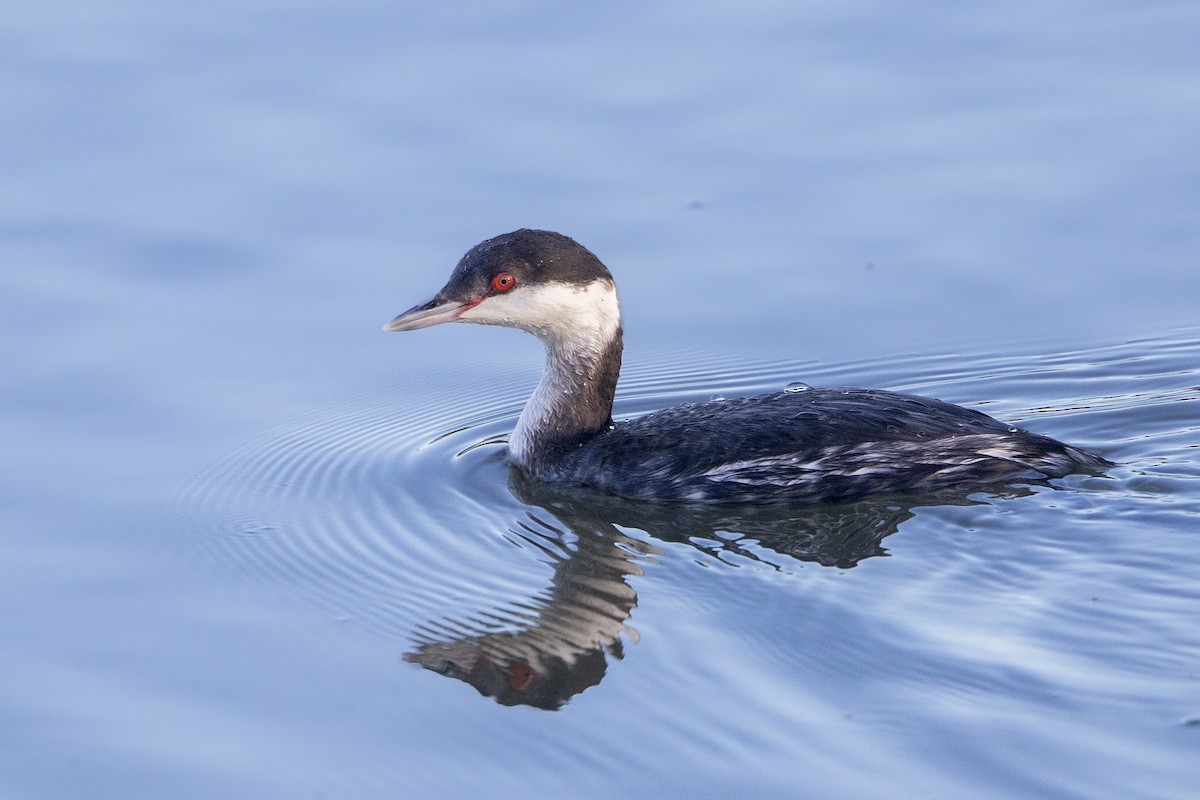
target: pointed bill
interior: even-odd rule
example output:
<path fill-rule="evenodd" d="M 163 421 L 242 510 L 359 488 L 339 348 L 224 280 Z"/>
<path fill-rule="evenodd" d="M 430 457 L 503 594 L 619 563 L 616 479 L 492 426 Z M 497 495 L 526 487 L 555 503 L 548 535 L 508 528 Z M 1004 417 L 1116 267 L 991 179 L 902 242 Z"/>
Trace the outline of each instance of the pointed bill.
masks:
<path fill-rule="evenodd" d="M 462 313 L 478 303 L 455 301 L 443 301 L 436 298 L 426 303 L 419 305 L 399 315 L 383 327 L 383 331 L 394 332 L 415 330 L 449 322 L 457 321 Z"/>

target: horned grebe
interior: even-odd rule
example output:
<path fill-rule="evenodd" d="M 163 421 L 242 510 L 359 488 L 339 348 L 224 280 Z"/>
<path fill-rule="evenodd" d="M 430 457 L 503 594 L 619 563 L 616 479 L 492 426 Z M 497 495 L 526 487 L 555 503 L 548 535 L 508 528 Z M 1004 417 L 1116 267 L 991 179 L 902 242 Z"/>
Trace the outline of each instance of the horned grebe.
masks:
<path fill-rule="evenodd" d="M 1060 477 L 1073 472 L 1098 472 L 1111 464 L 1100 456 L 1000 422 L 984 414 L 933 399 L 885 391 L 852 388 L 787 391 L 739 399 L 685 404 L 614 425 L 611 413 L 622 353 L 621 319 L 613 278 L 599 258 L 569 237 L 553 232 L 523 229 L 478 243 L 460 260 L 445 287 L 431 300 L 402 313 L 383 328 L 387 331 L 408 331 L 452 321 L 520 328 L 542 339 L 547 351 L 545 372 L 509 438 L 510 462 L 531 479 L 579 486 L 636 500 L 718 503 L 757 502 L 833 502 L 881 492 L 930 491 L 959 485 Z"/>

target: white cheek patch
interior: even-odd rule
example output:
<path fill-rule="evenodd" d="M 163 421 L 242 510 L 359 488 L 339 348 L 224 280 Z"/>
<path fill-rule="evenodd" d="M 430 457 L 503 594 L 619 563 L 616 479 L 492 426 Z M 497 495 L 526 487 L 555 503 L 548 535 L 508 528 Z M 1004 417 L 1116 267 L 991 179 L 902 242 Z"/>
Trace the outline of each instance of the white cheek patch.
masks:
<path fill-rule="evenodd" d="M 459 320 L 466 322 L 520 328 L 546 340 L 567 341 L 580 337 L 608 341 L 620 327 L 620 314 L 614 285 L 609 280 L 599 279 L 587 284 L 555 282 L 534 286 L 519 286 L 510 293 L 493 295 L 461 314 Z"/>

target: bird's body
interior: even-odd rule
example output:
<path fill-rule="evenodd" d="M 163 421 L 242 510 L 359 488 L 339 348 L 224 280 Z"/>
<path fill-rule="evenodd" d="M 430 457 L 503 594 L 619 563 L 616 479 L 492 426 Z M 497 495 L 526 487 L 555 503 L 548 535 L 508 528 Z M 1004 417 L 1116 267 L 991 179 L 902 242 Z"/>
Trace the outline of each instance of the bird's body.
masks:
<path fill-rule="evenodd" d="M 882 492 L 931 491 L 955 486 L 1052 477 L 1109 466 L 1102 457 L 998 421 L 982 413 L 925 397 L 868 389 L 808 389 L 678 406 L 614 425 L 611 414 L 623 347 L 620 317 L 612 275 L 594 255 L 568 237 L 545 231 L 521 230 L 480 243 L 460 261 L 447 285 L 434 299 L 397 317 L 385 330 L 409 330 L 454 320 L 521 328 L 541 338 L 546 347 L 547 363 L 541 382 L 520 417 L 508 444 L 513 465 L 536 480 L 580 486 L 632 499 L 711 503 L 840 501 Z"/>
<path fill-rule="evenodd" d="M 1085 465 L 1100 468 L 1092 455 L 1049 438 L 1000 423 L 987 415 L 933 399 L 884 391 L 848 388 L 803 390 L 678 406 L 613 426 L 535 469 L 546 479 L 596 487 L 630 499 L 707 502 L 839 501 L 882 492 L 926 491 L 1005 480 L 1062 476 Z"/>

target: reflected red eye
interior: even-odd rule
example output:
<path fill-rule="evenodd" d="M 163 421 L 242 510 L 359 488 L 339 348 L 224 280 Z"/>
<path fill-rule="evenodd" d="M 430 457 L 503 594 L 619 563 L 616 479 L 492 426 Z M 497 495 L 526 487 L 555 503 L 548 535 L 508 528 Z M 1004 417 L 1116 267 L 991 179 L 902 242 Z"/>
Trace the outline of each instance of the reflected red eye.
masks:
<path fill-rule="evenodd" d="M 530 665 L 523 663 L 516 663 L 510 669 L 507 678 L 507 683 L 512 690 L 520 692 L 524 692 L 528 690 L 533 683 L 536 677 L 536 673 Z"/>
<path fill-rule="evenodd" d="M 499 292 L 508 292 L 516 286 L 517 281 L 515 276 L 506 272 L 502 272 L 497 274 L 492 278 L 491 285 L 492 290 Z"/>

